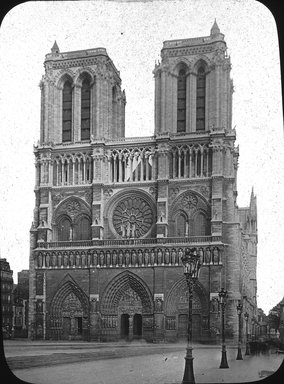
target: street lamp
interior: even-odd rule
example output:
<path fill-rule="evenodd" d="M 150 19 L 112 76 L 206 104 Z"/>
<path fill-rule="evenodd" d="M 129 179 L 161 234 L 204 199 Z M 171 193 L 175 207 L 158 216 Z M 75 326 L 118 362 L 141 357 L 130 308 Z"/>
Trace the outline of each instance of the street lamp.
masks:
<path fill-rule="evenodd" d="M 250 351 L 248 339 L 248 323 L 249 315 L 246 311 L 244 315 L 244 316 L 246 323 L 246 348 L 245 355 L 250 355 Z"/>
<path fill-rule="evenodd" d="M 218 294 L 219 294 L 221 308 L 222 320 L 222 354 L 221 363 L 219 368 L 229 368 L 227 360 L 226 350 L 225 339 L 225 328 L 224 330 L 225 324 L 225 317 L 224 315 L 225 311 L 226 299 L 228 296 L 227 291 L 224 290 L 224 288 L 221 288 L 221 289 Z"/>
<path fill-rule="evenodd" d="M 186 353 L 185 360 L 185 367 L 183 379 L 182 384 L 194 384 L 195 382 L 193 369 L 192 342 L 192 306 L 193 290 L 193 286 L 198 277 L 201 265 L 200 261 L 200 257 L 197 252 L 197 248 L 190 248 L 192 249 L 187 249 L 181 259 L 182 263 L 184 267 L 184 273 L 186 280 L 189 292 L 189 297 L 188 320 L 187 343 Z"/>
<path fill-rule="evenodd" d="M 254 316 L 253 316 L 251 321 L 252 325 L 252 340 L 255 341 L 255 328 L 256 320 Z"/>
<path fill-rule="evenodd" d="M 241 350 L 241 317 L 243 306 L 239 300 L 238 304 L 236 308 L 237 308 L 238 320 L 238 334 L 239 332 L 238 339 L 238 351 L 236 360 L 243 360 Z"/>

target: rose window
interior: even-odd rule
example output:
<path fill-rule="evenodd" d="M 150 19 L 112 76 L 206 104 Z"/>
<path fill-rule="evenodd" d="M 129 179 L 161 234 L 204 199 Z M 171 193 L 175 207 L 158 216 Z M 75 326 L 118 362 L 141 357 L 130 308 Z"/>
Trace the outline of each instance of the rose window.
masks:
<path fill-rule="evenodd" d="M 195 207 L 197 205 L 198 201 L 196 197 L 191 194 L 189 194 L 185 196 L 182 201 L 183 206 L 188 208 L 191 209 Z"/>
<path fill-rule="evenodd" d="M 113 216 L 113 225 L 116 231 L 121 237 L 126 238 L 139 238 L 144 236 L 150 229 L 153 223 L 153 213 L 151 208 L 148 202 L 144 199 L 138 196 L 134 195 L 130 195 L 125 198 L 118 203 L 114 209 Z"/>

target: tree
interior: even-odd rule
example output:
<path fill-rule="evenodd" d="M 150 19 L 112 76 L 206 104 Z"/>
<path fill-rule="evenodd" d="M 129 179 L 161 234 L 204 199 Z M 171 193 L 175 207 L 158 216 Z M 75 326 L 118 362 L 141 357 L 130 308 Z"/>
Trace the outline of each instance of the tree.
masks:
<path fill-rule="evenodd" d="M 279 303 L 269 311 L 268 320 L 268 324 L 270 329 L 274 329 L 276 333 L 279 329 L 280 321 L 280 314 L 281 308 Z"/>

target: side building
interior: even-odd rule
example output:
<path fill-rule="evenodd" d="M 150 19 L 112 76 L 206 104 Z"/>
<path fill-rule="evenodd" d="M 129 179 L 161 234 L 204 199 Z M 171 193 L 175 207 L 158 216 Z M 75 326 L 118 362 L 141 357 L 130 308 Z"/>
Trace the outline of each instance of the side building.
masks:
<path fill-rule="evenodd" d="M 6 258 L 0 258 L 0 265 L 1 287 L 1 311 L 2 325 L 1 323 L 3 336 L 5 338 L 9 338 L 12 336 L 13 324 L 13 301 L 12 297 L 13 291 L 13 272 L 10 268 L 10 265 Z"/>
<path fill-rule="evenodd" d="M 45 74 L 41 81 L 41 123 L 39 144 L 34 148 L 36 163 L 36 174 L 34 219 L 30 233 L 30 297 L 29 318 L 30 336 L 47 339 L 116 340 L 120 338 L 142 338 L 148 341 L 177 340 L 185 338 L 188 324 L 188 291 L 180 260 L 186 249 L 194 247 L 200 256 L 202 264 L 199 279 L 194 288 L 193 299 L 193 339 L 198 340 L 214 339 L 220 332 L 220 319 L 217 298 L 222 286 L 229 294 L 226 309 L 226 331 L 228 337 L 236 338 L 238 330 L 237 302 L 246 300 L 252 312 L 256 307 L 255 264 L 247 248 L 242 252 L 247 230 L 241 224 L 237 202 L 237 186 L 238 150 L 235 146 L 236 133 L 232 126 L 232 101 L 233 85 L 230 75 L 231 65 L 223 35 L 215 22 L 209 36 L 163 42 L 160 62 L 154 67 L 155 89 L 155 127 L 153 137 L 125 138 L 125 112 L 126 96 L 121 87 L 120 74 L 104 48 L 91 49 L 72 52 L 60 52 L 56 42 L 45 59 Z M 243 268 L 248 268 L 247 275 L 243 278 Z"/>
<path fill-rule="evenodd" d="M 14 330 L 13 337 L 28 337 L 28 321 L 29 299 L 29 270 L 23 270 L 18 273 L 18 283 L 14 290 L 13 295 L 13 307 L 14 317 L 13 326 Z"/>

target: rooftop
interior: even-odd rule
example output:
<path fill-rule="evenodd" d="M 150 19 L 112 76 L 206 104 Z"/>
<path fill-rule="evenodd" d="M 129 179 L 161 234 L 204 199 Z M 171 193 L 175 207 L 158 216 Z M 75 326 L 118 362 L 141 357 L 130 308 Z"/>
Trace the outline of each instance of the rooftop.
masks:
<path fill-rule="evenodd" d="M 184 39 L 172 40 L 168 40 L 164 41 L 163 45 L 163 49 L 168 48 L 188 47 L 190 46 L 203 45 L 211 43 L 218 41 L 224 41 L 224 34 L 221 33 L 219 28 L 215 19 L 214 23 L 211 29 L 210 34 L 209 36 Z"/>

